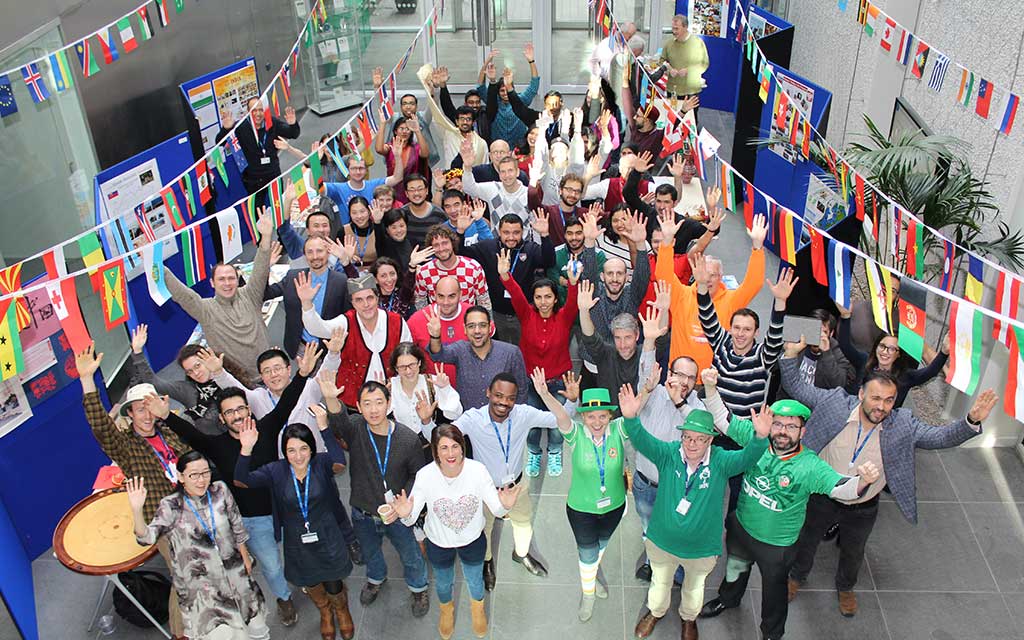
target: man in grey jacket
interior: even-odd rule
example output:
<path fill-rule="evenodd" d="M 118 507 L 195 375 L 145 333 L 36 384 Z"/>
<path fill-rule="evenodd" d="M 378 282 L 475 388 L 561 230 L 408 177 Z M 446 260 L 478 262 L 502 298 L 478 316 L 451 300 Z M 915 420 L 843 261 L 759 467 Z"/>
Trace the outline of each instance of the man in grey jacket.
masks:
<path fill-rule="evenodd" d="M 879 495 L 884 486 L 888 486 L 899 509 L 910 522 L 917 523 L 915 467 L 915 448 L 936 449 L 954 447 L 981 433 L 981 422 L 987 418 L 998 397 L 991 388 L 980 394 L 966 417 L 944 426 L 928 425 L 914 417 L 909 409 L 894 409 L 898 381 L 888 372 L 871 372 L 866 375 L 857 396 L 848 395 L 843 389 L 822 389 L 810 384 L 801 376 L 799 355 L 807 346 L 803 341 L 786 344 L 781 364 L 782 384 L 787 393 L 813 410 L 803 442 L 838 472 L 845 473 L 858 464 L 871 461 L 880 471 L 880 480 L 851 501 L 825 496 L 812 496 L 808 504 L 805 521 L 796 544 L 796 559 L 790 571 L 788 599 L 793 600 L 812 567 L 815 554 L 823 533 L 834 522 L 839 521 L 842 533 L 839 539 L 840 556 L 836 574 L 836 584 L 840 613 L 849 618 L 857 613 L 857 601 L 853 590 L 864 555 L 865 545 L 877 518 Z"/>

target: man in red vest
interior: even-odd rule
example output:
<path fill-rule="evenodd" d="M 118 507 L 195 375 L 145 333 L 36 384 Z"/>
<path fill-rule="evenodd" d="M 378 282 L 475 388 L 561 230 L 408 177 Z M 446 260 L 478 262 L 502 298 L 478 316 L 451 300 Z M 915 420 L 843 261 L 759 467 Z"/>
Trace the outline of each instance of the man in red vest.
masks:
<path fill-rule="evenodd" d="M 411 341 L 411 334 L 405 321 L 399 314 L 379 308 L 378 303 L 379 294 L 375 277 L 371 273 L 358 278 L 350 278 L 347 284 L 353 308 L 332 320 L 324 321 L 317 312 L 313 304 L 313 299 L 320 285 L 314 287 L 305 273 L 299 273 L 295 280 L 296 291 L 302 305 L 304 326 L 309 333 L 319 338 L 329 338 L 334 330 L 340 327 L 347 332 L 340 355 L 341 363 L 338 370 L 336 385 L 344 390 L 340 399 L 350 408 L 356 408 L 359 390 L 366 381 L 384 382 L 395 374 L 387 369 L 392 351 L 399 342 Z"/>

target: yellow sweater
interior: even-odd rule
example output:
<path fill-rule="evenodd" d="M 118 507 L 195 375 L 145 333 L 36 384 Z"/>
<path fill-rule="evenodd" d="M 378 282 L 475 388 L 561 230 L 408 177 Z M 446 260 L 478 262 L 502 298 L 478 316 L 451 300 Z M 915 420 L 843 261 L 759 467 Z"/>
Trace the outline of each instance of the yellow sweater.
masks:
<path fill-rule="evenodd" d="M 687 69 L 687 74 L 674 77 L 667 73 L 667 91 L 682 95 L 699 94 L 705 85 L 702 75 L 709 67 L 709 59 L 706 47 L 701 37 L 692 34 L 682 42 L 670 37 L 664 44 L 662 48 L 661 60 L 666 62 L 674 69 Z"/>

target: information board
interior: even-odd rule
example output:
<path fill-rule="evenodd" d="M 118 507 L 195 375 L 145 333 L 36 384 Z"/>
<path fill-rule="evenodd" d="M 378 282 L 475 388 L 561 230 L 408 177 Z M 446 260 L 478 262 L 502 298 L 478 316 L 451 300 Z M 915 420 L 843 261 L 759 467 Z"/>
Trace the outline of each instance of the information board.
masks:
<path fill-rule="evenodd" d="M 226 111 L 232 114 L 237 121 L 246 115 L 246 103 L 251 99 L 260 95 L 255 59 L 250 57 L 180 85 L 180 89 L 198 121 L 204 150 L 208 151 L 214 146 L 217 134 L 221 127 L 221 112 Z"/>

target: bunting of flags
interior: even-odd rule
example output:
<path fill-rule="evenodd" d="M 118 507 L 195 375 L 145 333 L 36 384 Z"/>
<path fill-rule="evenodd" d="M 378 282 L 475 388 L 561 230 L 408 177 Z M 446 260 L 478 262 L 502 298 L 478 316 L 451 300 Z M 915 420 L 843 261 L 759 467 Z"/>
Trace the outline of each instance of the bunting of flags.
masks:
<path fill-rule="evenodd" d="M 186 284 L 190 287 L 206 279 L 206 267 L 202 234 L 202 230 L 200 224 L 189 227 L 184 233 L 179 236 L 185 271 Z"/>
<path fill-rule="evenodd" d="M 101 295 L 102 306 L 106 330 L 110 331 L 114 328 L 128 321 L 129 315 L 127 301 L 127 286 L 123 259 L 118 258 L 101 267 L 100 274 L 102 284 Z"/>
<path fill-rule="evenodd" d="M 950 347 L 948 372 L 946 379 L 947 383 L 964 393 L 971 395 L 975 393 L 980 378 L 983 341 L 982 317 L 974 307 L 966 303 L 955 301 L 950 304 L 949 319 L 949 338 Z"/>

